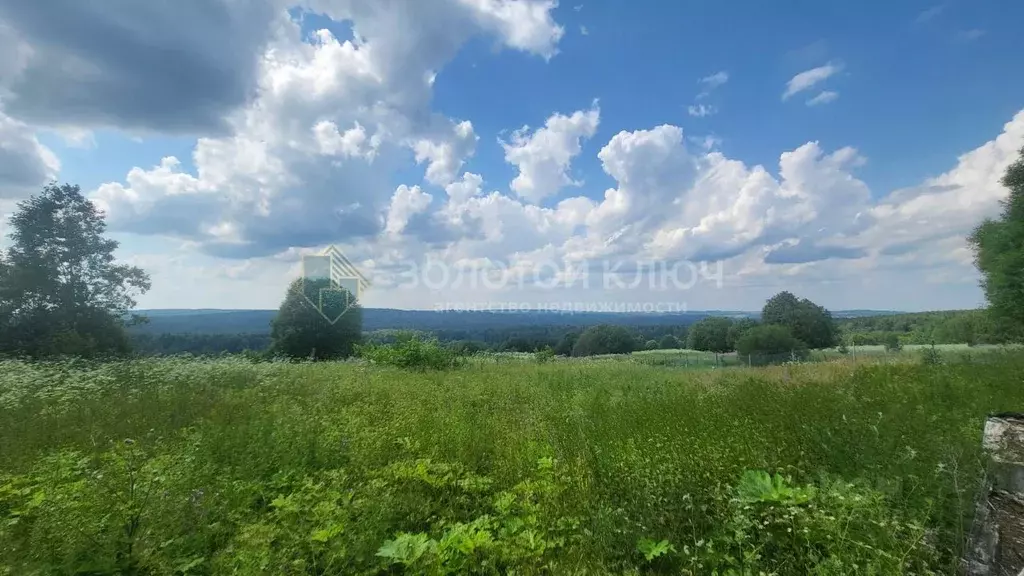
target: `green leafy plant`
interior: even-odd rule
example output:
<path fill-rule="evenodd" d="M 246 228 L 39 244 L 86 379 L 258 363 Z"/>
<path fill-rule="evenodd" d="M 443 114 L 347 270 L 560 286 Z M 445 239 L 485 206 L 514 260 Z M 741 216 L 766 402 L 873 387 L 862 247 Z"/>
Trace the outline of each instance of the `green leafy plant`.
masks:
<path fill-rule="evenodd" d="M 376 344 L 372 343 L 354 346 L 357 355 L 375 365 L 390 366 L 408 369 L 425 370 L 444 370 L 454 368 L 463 363 L 463 358 L 450 348 L 443 345 L 436 339 L 429 339 L 413 334 L 402 334 L 397 337 L 396 342 L 389 344 Z"/>
<path fill-rule="evenodd" d="M 644 557 L 647 562 L 651 562 L 654 559 L 675 551 L 675 547 L 667 540 L 656 541 L 648 538 L 641 538 L 637 544 L 637 549 Z"/>

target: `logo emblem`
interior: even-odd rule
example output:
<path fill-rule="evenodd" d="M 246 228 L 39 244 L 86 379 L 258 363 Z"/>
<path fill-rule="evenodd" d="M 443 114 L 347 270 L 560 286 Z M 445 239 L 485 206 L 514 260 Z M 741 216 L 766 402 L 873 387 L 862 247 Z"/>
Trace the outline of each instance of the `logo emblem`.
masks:
<path fill-rule="evenodd" d="M 357 304 L 364 290 L 369 287 L 369 281 L 336 246 L 331 245 L 319 254 L 302 256 L 302 269 L 301 290 L 303 297 L 331 324 L 335 324 L 350 308 Z"/>

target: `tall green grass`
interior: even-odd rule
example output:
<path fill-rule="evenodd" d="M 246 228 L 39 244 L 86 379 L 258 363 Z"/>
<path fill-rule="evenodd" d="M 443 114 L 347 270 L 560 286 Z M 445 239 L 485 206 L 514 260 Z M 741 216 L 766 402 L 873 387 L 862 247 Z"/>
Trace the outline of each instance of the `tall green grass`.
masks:
<path fill-rule="evenodd" d="M 978 362 L 928 366 L 912 363 L 860 366 L 841 363 L 699 372 L 625 362 L 474 364 L 452 371 L 420 372 L 343 363 L 288 364 L 169 359 L 100 364 L 0 362 L 0 574 L 446 574 L 643 573 L 748 574 L 953 573 L 963 545 L 973 497 L 981 474 L 980 434 L 986 413 L 1024 408 L 1024 358 L 1003 354 Z"/>

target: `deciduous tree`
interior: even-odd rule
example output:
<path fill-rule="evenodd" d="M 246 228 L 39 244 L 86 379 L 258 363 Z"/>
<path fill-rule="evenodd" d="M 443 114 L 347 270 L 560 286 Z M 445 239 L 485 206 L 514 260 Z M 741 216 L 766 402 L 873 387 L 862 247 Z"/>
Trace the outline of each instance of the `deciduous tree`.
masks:
<path fill-rule="evenodd" d="M 729 340 L 729 331 L 733 324 L 731 319 L 723 317 L 705 317 L 690 327 L 687 337 L 687 347 L 691 349 L 721 353 L 732 351 Z"/>
<path fill-rule="evenodd" d="M 352 355 L 356 344 L 360 343 L 362 335 L 362 311 L 350 292 L 342 288 L 332 287 L 330 280 L 325 279 L 298 279 L 292 283 L 271 326 L 272 348 L 273 353 L 295 358 L 311 358 L 319 360 L 344 358 Z"/>
<path fill-rule="evenodd" d="M 1002 203 L 1002 211 L 998 219 L 987 219 L 975 229 L 968 239 L 975 253 L 975 263 L 982 275 L 981 284 L 994 319 L 1010 338 L 1018 340 L 1024 337 L 1024 148 L 1020 158 L 1008 168 L 1002 179 L 1002 184 L 1009 189 L 1009 196 Z"/>
<path fill-rule="evenodd" d="M 12 231 L 9 236 L 12 243 L 0 261 L 0 351 L 31 356 L 68 355 L 88 356 L 126 352 L 129 346 L 124 328 L 136 303 L 135 298 L 150 288 L 149 276 L 139 267 L 116 263 L 114 255 L 119 243 L 104 237 L 106 226 L 102 212 L 82 195 L 77 185 L 46 185 L 41 193 L 20 203 L 10 221 Z"/>
<path fill-rule="evenodd" d="M 829 311 L 805 298 L 799 298 L 787 291 L 783 291 L 770 298 L 763 307 L 761 320 L 763 324 L 781 325 L 787 327 L 793 336 L 811 348 L 819 349 L 835 347 L 838 343 L 838 329 Z"/>

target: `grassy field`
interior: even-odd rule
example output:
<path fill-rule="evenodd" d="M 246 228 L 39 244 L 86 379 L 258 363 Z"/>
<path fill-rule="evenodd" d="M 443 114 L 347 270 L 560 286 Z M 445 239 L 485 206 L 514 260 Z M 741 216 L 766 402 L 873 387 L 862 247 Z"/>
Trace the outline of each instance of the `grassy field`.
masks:
<path fill-rule="evenodd" d="M 758 369 L 692 370 L 627 361 L 476 363 L 449 372 L 413 372 L 342 363 L 284 364 L 218 360 L 149 359 L 95 365 L 0 363 L 0 574 L 851 574 L 954 574 L 981 474 L 980 435 L 986 413 L 1024 409 L 1024 356 L 994 352 L 944 364 L 830 362 Z"/>
<path fill-rule="evenodd" d="M 575 358 L 551 358 L 556 361 L 581 363 L 608 362 L 629 362 L 640 364 L 700 369 L 748 366 L 750 364 L 757 365 L 759 358 L 742 356 L 734 352 L 718 354 L 710 352 L 686 349 L 659 349 L 638 351 L 626 355 L 603 355 Z M 883 345 L 871 346 L 851 346 L 844 354 L 835 349 L 810 351 L 800 362 L 808 363 L 837 361 L 875 364 L 919 362 L 923 353 L 934 348 L 930 345 L 904 345 L 900 351 L 888 351 Z M 1007 352 L 1021 349 L 1015 345 L 991 345 L 943 344 L 934 346 L 936 356 L 949 362 L 970 362 L 973 358 L 993 352 Z M 515 352 L 479 353 L 467 359 L 470 364 L 505 364 L 527 362 L 534 362 L 536 354 Z M 787 354 L 770 358 L 773 363 L 785 362 Z"/>

